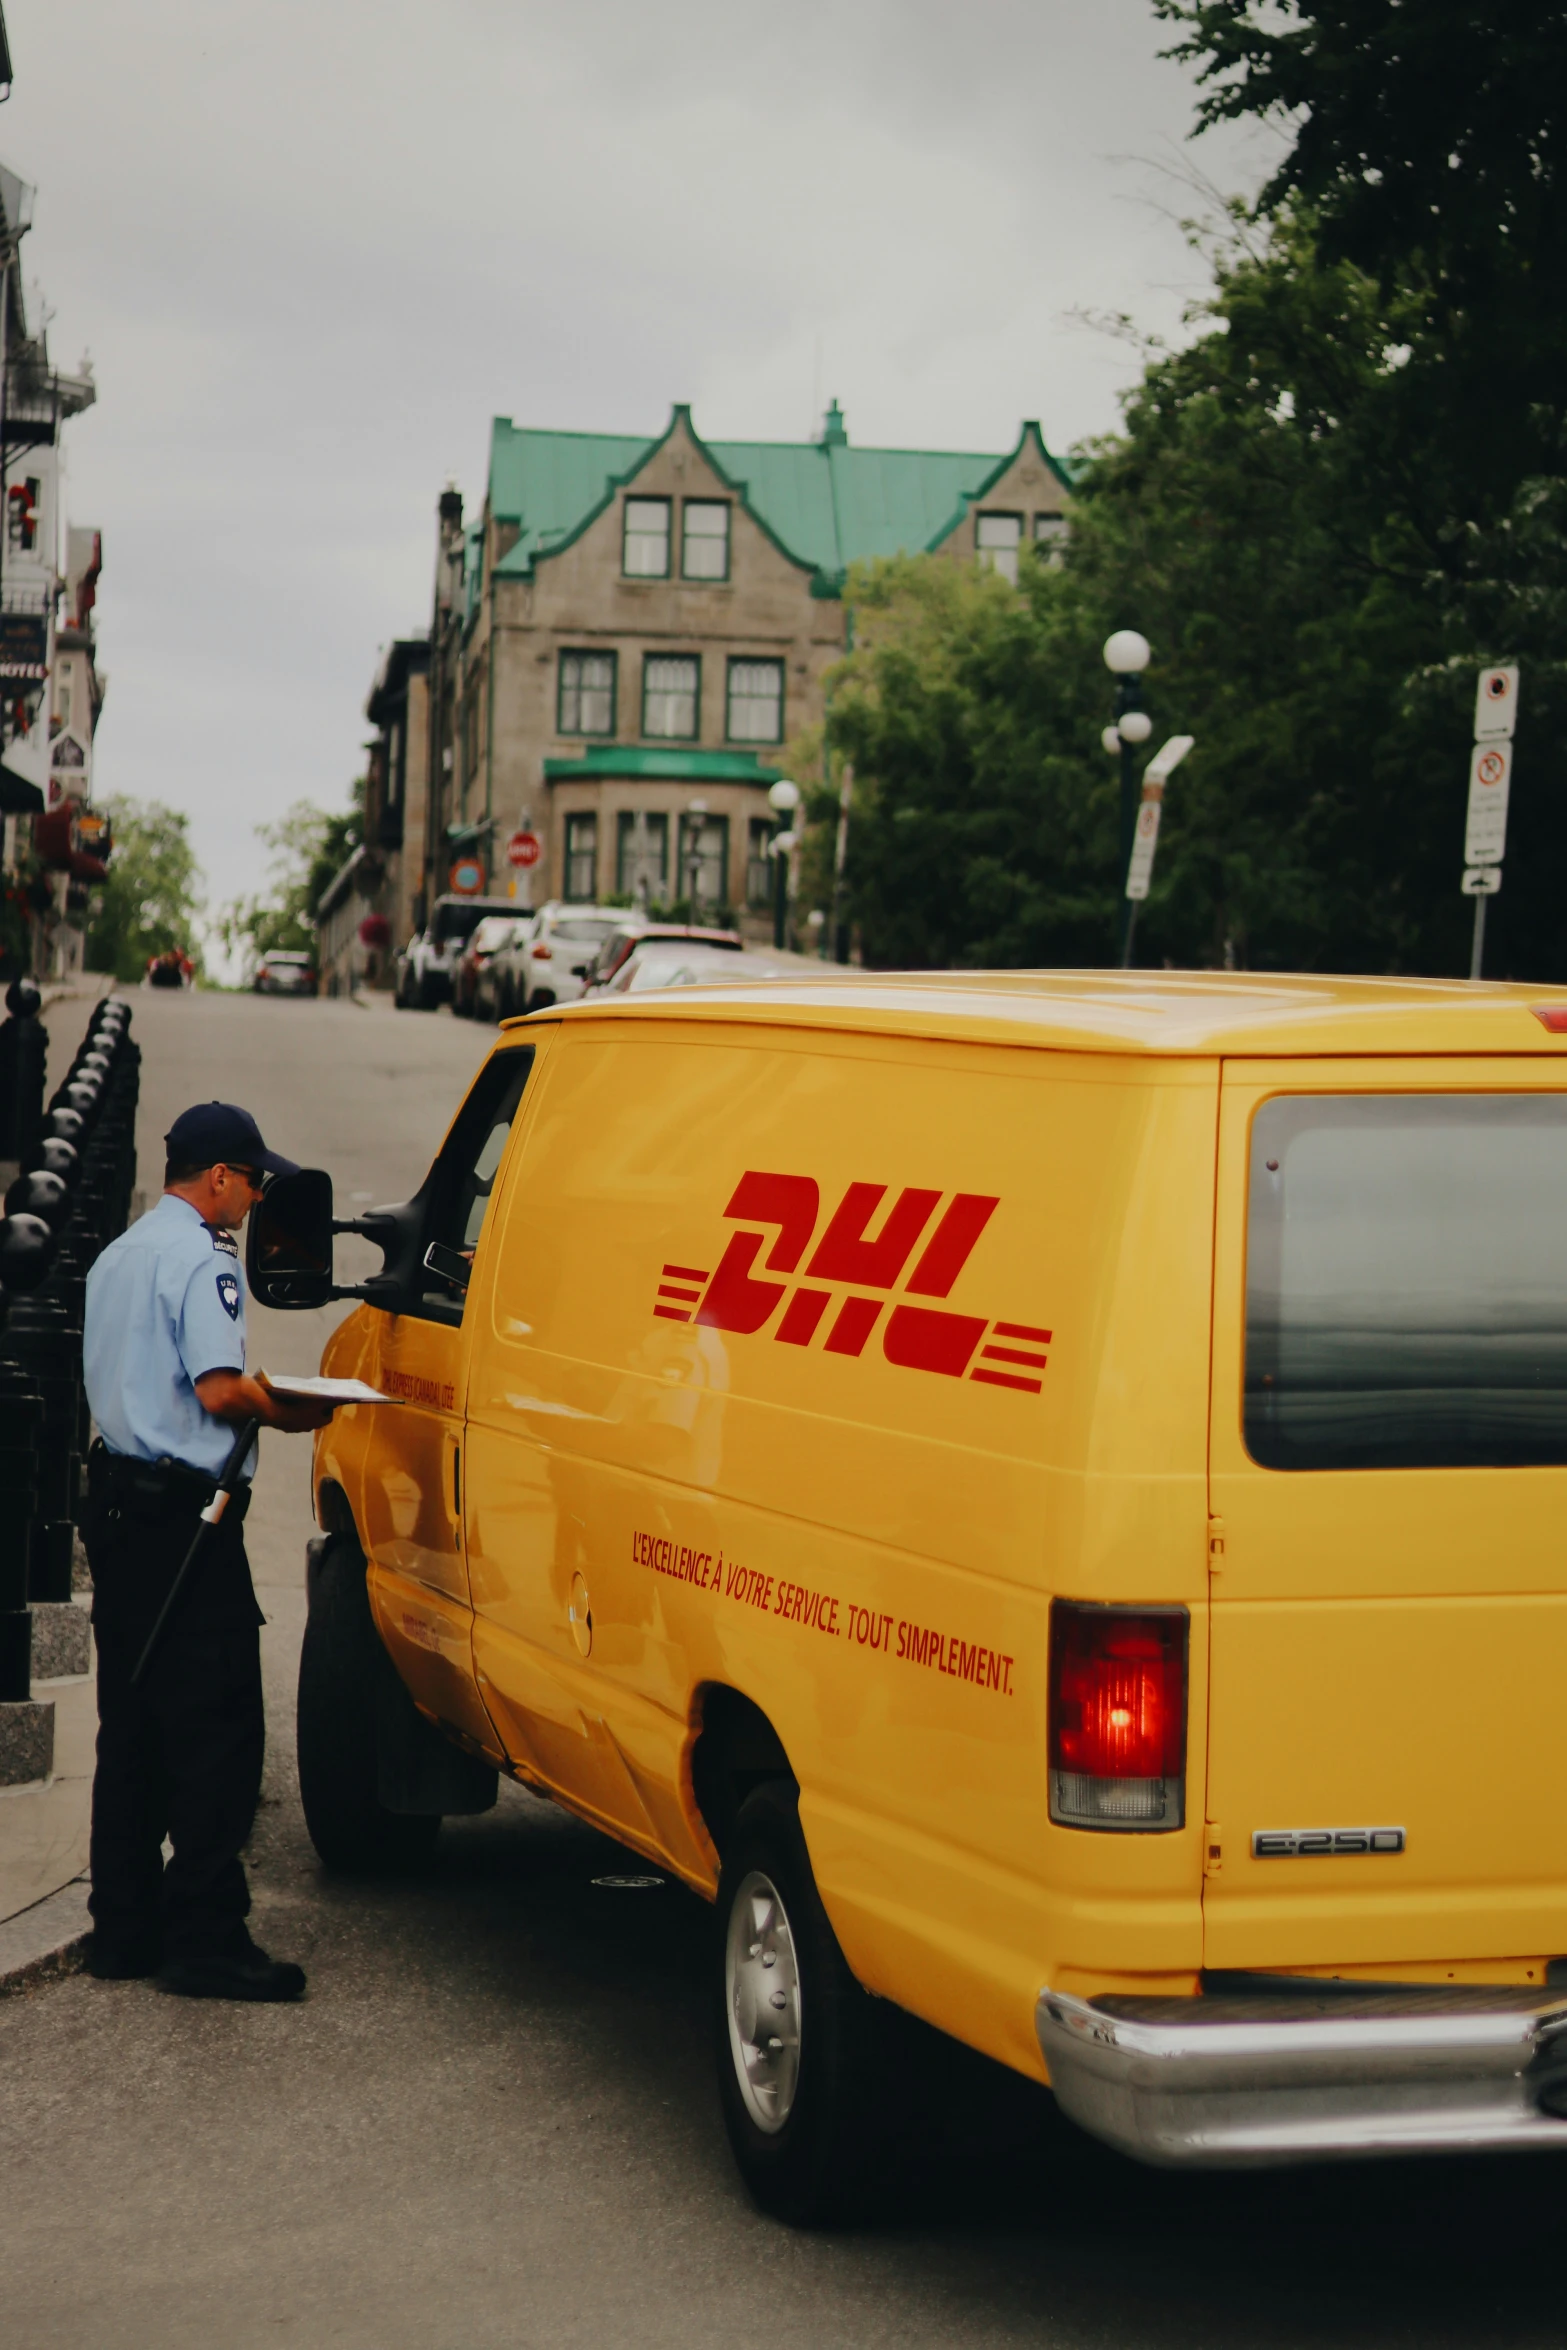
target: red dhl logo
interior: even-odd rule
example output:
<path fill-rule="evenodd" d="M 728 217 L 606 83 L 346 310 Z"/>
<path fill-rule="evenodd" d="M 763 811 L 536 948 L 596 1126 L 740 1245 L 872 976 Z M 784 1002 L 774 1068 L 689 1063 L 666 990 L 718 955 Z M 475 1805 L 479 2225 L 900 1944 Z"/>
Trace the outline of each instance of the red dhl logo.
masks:
<path fill-rule="evenodd" d="M 776 1315 L 775 1342 L 808 1348 L 824 1325 L 823 1352 L 858 1358 L 880 1324 L 882 1353 L 893 1365 L 1039 1394 L 1052 1332 L 1034 1326 L 967 1315 L 910 1300 L 947 1299 L 1000 1201 L 994 1196 L 956 1193 L 938 1216 L 944 1193 L 905 1186 L 871 1235 L 889 1187 L 873 1183 L 851 1183 L 795 1283 L 820 1218 L 820 1187 L 809 1177 L 747 1170 L 724 1211 L 727 1220 L 762 1228 L 735 1232 L 714 1272 L 665 1263 L 654 1309 L 656 1317 L 747 1335 L 761 1333 Z"/>

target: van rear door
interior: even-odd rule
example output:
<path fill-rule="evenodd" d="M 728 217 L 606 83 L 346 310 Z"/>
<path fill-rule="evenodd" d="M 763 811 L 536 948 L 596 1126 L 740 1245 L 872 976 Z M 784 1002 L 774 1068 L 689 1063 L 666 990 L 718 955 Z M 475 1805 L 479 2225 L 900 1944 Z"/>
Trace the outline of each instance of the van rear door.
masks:
<path fill-rule="evenodd" d="M 1556 1067 L 1508 1060 L 1229 1064 L 1222 1084 L 1210 1466 L 1211 1649 L 1205 1955 L 1208 1969 L 1357 1969 L 1425 1979 L 1530 1979 L 1567 1945 L 1567 1811 L 1559 1787 L 1567 1681 L 1567 1099 Z"/>

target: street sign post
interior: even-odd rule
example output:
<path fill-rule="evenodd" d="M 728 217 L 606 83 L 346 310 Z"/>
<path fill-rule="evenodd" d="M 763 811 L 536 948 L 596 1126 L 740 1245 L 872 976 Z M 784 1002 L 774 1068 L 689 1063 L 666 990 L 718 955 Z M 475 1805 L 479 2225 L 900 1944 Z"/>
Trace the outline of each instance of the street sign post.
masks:
<path fill-rule="evenodd" d="M 1472 753 L 1464 851 L 1465 867 L 1500 865 L 1504 854 L 1512 756 L 1510 741 L 1476 742 Z"/>
<path fill-rule="evenodd" d="M 1503 665 L 1482 670 L 1478 681 L 1474 735 L 1477 742 L 1511 740 L 1515 730 L 1520 670 L 1516 665 Z"/>
<path fill-rule="evenodd" d="M 1478 677 L 1465 836 L 1462 893 L 1475 901 L 1470 977 L 1476 981 L 1482 976 L 1486 899 L 1500 893 L 1512 765 L 1512 740 L 1516 726 L 1520 673 L 1517 664 L 1502 664 L 1482 669 Z"/>
<path fill-rule="evenodd" d="M 1136 819 L 1124 893 L 1129 905 L 1121 968 L 1130 968 L 1137 908 L 1149 895 L 1161 818 L 1163 793 L 1170 775 L 1194 745 L 1195 737 L 1175 736 L 1168 739 L 1143 772 L 1141 799 Z"/>

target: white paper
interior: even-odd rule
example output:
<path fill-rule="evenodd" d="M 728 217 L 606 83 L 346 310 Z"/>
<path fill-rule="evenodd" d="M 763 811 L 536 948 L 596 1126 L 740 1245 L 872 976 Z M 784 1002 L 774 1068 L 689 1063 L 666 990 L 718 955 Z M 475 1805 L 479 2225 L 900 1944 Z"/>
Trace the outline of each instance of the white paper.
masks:
<path fill-rule="evenodd" d="M 263 1372 L 257 1375 L 273 1392 L 280 1395 L 342 1403 L 396 1403 L 401 1400 L 386 1394 L 357 1379 L 275 1375 Z"/>

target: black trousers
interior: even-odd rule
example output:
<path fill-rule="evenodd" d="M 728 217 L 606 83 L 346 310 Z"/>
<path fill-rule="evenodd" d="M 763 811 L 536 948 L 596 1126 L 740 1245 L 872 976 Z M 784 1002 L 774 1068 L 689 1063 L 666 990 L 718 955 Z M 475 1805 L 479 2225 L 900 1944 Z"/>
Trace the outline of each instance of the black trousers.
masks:
<path fill-rule="evenodd" d="M 240 1854 L 254 1824 L 265 1749 L 257 1611 L 213 1610 L 198 1592 L 187 1618 L 183 1594 L 141 1686 L 130 1684 L 149 1626 L 145 1607 L 124 1604 L 171 1574 L 195 1529 L 195 1515 L 182 1513 L 158 1526 L 89 1524 L 88 1551 L 94 1574 L 99 1726 L 91 1828 L 92 1916 L 103 1947 L 159 1951 L 166 1957 L 199 1957 L 243 1945 L 250 1899 Z M 218 1537 L 241 1553 L 221 1566 L 250 1580 L 237 1528 Z M 174 1848 L 166 1868 L 161 1854 L 165 1836 Z"/>

